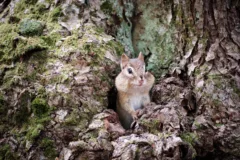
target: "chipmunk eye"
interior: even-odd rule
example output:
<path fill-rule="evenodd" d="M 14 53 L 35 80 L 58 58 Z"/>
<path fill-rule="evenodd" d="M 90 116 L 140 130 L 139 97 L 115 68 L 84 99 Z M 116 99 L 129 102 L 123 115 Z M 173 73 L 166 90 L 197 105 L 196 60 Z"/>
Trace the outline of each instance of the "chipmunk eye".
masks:
<path fill-rule="evenodd" d="M 131 68 L 128 68 L 128 73 L 131 74 L 133 73 Z"/>

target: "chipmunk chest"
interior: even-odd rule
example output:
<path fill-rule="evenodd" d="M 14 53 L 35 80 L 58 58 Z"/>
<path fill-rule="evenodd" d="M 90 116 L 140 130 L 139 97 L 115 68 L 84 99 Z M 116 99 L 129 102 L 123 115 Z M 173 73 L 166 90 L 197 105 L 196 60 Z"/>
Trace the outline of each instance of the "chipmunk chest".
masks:
<path fill-rule="evenodd" d="M 131 106 L 134 110 L 141 109 L 143 105 L 142 100 L 143 96 L 141 95 L 134 95 L 136 96 L 131 96 L 130 101 Z"/>

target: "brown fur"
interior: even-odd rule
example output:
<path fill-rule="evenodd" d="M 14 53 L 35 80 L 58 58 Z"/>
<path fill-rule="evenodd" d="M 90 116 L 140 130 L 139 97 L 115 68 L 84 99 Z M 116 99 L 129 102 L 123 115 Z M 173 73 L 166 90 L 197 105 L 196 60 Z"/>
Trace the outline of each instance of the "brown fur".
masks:
<path fill-rule="evenodd" d="M 117 112 L 119 116 L 120 120 L 122 124 L 125 129 L 129 129 L 133 120 L 133 119 L 137 119 L 136 109 L 141 109 L 142 107 L 150 102 L 149 92 L 153 85 L 155 79 L 153 75 L 149 72 L 145 72 L 145 67 L 144 58 L 142 54 L 140 53 L 138 57 L 138 58 L 133 59 L 129 59 L 125 54 L 122 55 L 121 60 L 121 68 L 122 70 L 117 77 L 115 81 L 115 84 L 118 91 L 117 108 Z M 130 68 L 133 72 L 134 73 L 130 74 L 129 75 L 128 69 Z"/>

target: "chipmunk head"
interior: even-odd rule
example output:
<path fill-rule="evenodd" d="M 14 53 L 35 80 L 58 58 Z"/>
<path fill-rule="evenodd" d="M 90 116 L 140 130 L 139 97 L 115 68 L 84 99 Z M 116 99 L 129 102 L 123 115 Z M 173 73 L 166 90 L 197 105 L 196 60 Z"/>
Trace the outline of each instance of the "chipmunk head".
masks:
<path fill-rule="evenodd" d="M 121 67 L 122 73 L 125 77 L 129 79 L 131 84 L 135 86 L 141 86 L 145 84 L 146 82 L 146 80 L 144 76 L 145 72 L 145 64 L 143 55 L 140 51 L 138 58 L 130 59 L 129 58 L 126 54 L 123 54 L 121 57 Z"/>

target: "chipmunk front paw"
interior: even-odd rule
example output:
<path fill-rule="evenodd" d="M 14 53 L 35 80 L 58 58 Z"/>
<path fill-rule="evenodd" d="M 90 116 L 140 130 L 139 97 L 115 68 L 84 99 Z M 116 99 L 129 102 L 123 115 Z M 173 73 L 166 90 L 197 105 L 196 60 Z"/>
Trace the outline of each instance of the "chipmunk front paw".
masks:
<path fill-rule="evenodd" d="M 133 111 L 131 114 L 132 117 L 135 122 L 138 118 L 137 113 L 137 112 Z"/>

